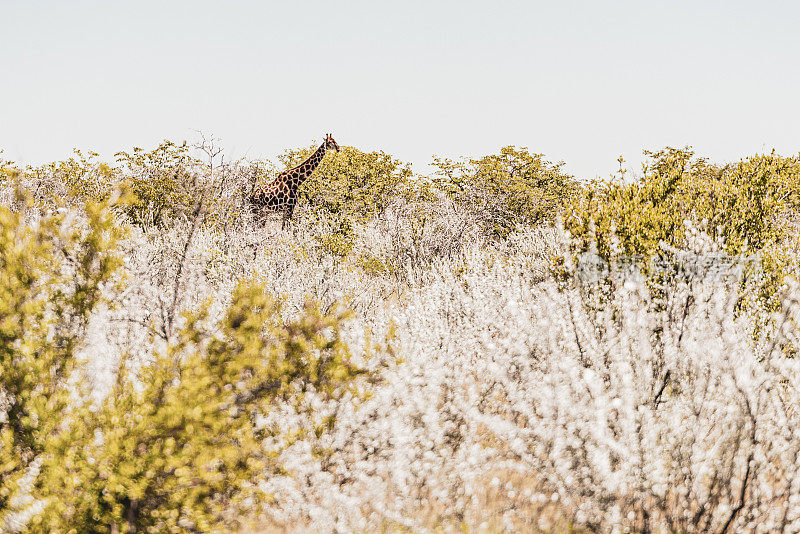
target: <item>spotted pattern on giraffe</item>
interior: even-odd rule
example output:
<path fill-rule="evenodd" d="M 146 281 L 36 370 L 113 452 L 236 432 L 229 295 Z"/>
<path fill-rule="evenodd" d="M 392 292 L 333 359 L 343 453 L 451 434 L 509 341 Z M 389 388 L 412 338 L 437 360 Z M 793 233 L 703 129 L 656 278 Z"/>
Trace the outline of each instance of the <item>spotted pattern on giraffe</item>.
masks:
<path fill-rule="evenodd" d="M 311 175 L 321 162 L 327 150 L 332 149 L 338 152 L 340 147 L 331 134 L 327 134 L 323 143 L 312 155 L 299 165 L 280 173 L 275 180 L 260 187 L 255 188 L 248 199 L 252 210 L 258 216 L 262 217 L 268 213 L 282 213 L 282 230 L 290 222 L 298 197 L 297 191 L 301 184 Z"/>

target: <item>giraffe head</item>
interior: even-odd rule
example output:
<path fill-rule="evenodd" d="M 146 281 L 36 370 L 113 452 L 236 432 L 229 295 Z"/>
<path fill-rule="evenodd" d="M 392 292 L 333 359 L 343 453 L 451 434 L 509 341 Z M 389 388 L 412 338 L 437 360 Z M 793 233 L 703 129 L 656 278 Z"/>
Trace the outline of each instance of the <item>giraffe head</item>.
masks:
<path fill-rule="evenodd" d="M 330 133 L 326 134 L 325 142 L 325 146 L 326 150 L 334 149 L 337 152 L 339 152 L 340 148 L 338 144 L 334 139 Z"/>

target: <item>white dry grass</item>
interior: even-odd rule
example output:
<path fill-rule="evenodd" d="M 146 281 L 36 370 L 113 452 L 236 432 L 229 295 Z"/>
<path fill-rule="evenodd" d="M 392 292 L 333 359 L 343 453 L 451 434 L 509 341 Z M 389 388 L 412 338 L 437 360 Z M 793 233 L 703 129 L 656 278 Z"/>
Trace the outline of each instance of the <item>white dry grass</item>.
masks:
<path fill-rule="evenodd" d="M 383 529 L 509 531 L 581 529 L 606 532 L 800 531 L 800 363 L 781 352 L 786 343 L 797 343 L 800 289 L 785 287 L 784 310 L 772 318 L 774 327 L 756 332 L 767 311 L 735 312 L 740 279 L 736 272 L 710 269 L 670 278 L 657 302 L 644 279 L 634 273 L 613 269 L 609 276 L 613 289 L 604 301 L 574 277 L 561 282 L 550 274 L 550 257 L 564 251 L 567 235 L 553 227 L 522 228 L 501 244 L 484 240 L 467 216 L 442 200 L 425 206 L 432 222 L 420 232 L 401 201 L 389 213 L 362 229 L 349 261 L 322 254 L 302 213 L 292 231 L 280 232 L 277 221 L 258 228 L 245 219 L 225 233 L 200 228 L 181 261 L 190 223 L 177 222 L 166 230 L 133 233 L 123 245 L 128 289 L 110 296 L 116 305 L 96 312 L 85 351 L 96 394 L 102 396 L 113 378 L 116 361 L 124 351 L 145 363 L 181 325 L 176 313 L 212 299 L 214 313 L 221 314 L 237 281 L 254 276 L 284 302 L 283 314 L 293 316 L 310 297 L 327 306 L 340 301 L 356 312 L 345 332 L 354 357 L 381 375 L 363 402 L 318 403 L 318 415 L 336 413 L 338 423 L 330 435 L 296 442 L 281 455 L 288 474 L 255 481 L 264 490 L 265 511 L 254 519 L 265 529 L 353 532 Z M 685 250 L 669 252 L 700 265 L 720 248 L 699 232 Z M 312 425 L 288 406 L 279 406 L 264 422 L 290 430 Z M 367 273 L 354 258 L 366 254 L 394 262 L 393 272 Z M 374 345 L 391 346 L 395 359 Z"/>
<path fill-rule="evenodd" d="M 323 303 L 344 302 L 357 312 L 347 332 L 354 355 L 366 354 L 369 343 L 389 341 L 400 360 L 381 370 L 382 378 L 366 401 L 325 407 L 320 413 L 337 413 L 336 431 L 319 440 L 298 442 L 282 455 L 289 476 L 267 476 L 259 483 L 273 501 L 264 517 L 270 523 L 324 530 L 357 531 L 389 526 L 419 530 L 463 524 L 513 530 L 583 527 L 592 530 L 708 531 L 724 529 L 761 531 L 796 530 L 800 525 L 797 362 L 782 355 L 780 339 L 795 340 L 796 291 L 788 290 L 785 310 L 775 330 L 753 341 L 753 320 L 734 312 L 737 279 L 711 271 L 668 285 L 661 312 L 655 309 L 645 281 L 631 273 L 612 272 L 616 288 L 608 302 L 597 304 L 583 286 L 558 284 L 548 273 L 548 257 L 562 250 L 564 237 L 554 228 L 522 229 L 503 245 L 485 243 L 451 207 L 435 205 L 437 226 L 411 244 L 408 220 L 395 212 L 361 230 L 357 250 L 398 260 L 402 274 L 369 275 L 352 263 L 320 254 L 302 221 L 292 232 L 280 232 L 272 225 L 256 230 L 245 224 L 225 242 L 213 232 L 201 231 L 195 238 L 179 289 L 179 308 L 191 308 L 210 297 L 222 308 L 237 279 L 254 275 L 285 302 L 285 314 L 292 315 L 310 297 Z M 158 331 L 161 311 L 172 298 L 170 281 L 186 234 L 177 227 L 164 234 L 135 234 L 126 247 L 132 287 L 118 310 L 105 314 L 106 328 L 121 350 L 137 349 L 143 358 L 152 353 L 144 324 Z M 271 423 L 291 428 L 308 424 L 285 407 L 268 417 Z M 699 235 L 687 251 L 702 258 L 718 246 Z M 87 349 L 95 359 L 111 356 Z"/>

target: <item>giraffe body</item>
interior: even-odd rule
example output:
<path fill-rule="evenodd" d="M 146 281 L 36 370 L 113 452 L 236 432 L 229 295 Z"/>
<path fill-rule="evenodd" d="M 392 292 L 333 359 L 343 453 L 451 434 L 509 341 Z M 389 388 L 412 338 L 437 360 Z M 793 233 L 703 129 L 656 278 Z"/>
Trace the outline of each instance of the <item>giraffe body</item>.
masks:
<path fill-rule="evenodd" d="M 254 212 L 261 214 L 267 212 L 282 213 L 282 230 L 291 219 L 297 200 L 299 187 L 313 172 L 319 165 L 328 149 L 339 151 L 339 145 L 333 138 L 331 134 L 327 134 L 324 142 L 309 158 L 299 165 L 280 173 L 275 180 L 261 187 L 256 188 L 249 197 L 249 202 Z"/>

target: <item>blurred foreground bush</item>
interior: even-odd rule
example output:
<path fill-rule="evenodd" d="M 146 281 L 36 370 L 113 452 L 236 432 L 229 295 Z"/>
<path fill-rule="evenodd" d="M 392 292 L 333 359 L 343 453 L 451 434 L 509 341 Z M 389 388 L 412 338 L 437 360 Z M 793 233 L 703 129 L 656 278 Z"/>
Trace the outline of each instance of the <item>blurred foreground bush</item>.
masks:
<path fill-rule="evenodd" d="M 332 399 L 348 393 L 352 380 L 363 372 L 352 364 L 338 328 L 347 315 L 333 310 L 324 314 L 311 305 L 292 323 L 282 323 L 277 305 L 257 283 L 240 283 L 221 321 L 211 321 L 207 306 L 188 316 L 186 325 L 164 352 L 140 369 L 123 357 L 113 391 L 97 405 L 81 378 L 85 361 L 79 357 L 91 313 L 103 302 L 101 291 L 114 285 L 121 262 L 115 247 L 122 234 L 106 204 L 86 204 L 84 222 L 70 222 L 60 215 L 47 216 L 30 225 L 25 216 L 0 206 L 0 528 L 4 531 L 63 532 L 141 532 L 226 531 L 236 525 L 235 512 L 266 499 L 247 499 L 260 492 L 254 483 L 259 476 L 281 470 L 276 460 L 279 450 L 263 450 L 261 442 L 270 437 L 290 443 L 303 435 L 273 436 L 273 428 L 259 423 L 277 402 L 313 412 L 302 400 L 308 391 Z M 335 423 L 327 417 L 314 432 L 320 435 Z"/>
<path fill-rule="evenodd" d="M 40 476 L 64 459 L 53 455 L 56 440 L 65 431 L 74 412 L 73 395 L 82 393 L 79 386 L 72 382 L 79 364 L 76 359 L 90 314 L 100 301 L 102 286 L 110 281 L 121 261 L 114 251 L 114 245 L 121 234 L 103 205 L 86 204 L 87 228 L 68 223 L 62 215 L 46 216 L 32 225 L 25 220 L 25 214 L 0 207 L 0 359 L 0 526 L 9 531 L 46 505 L 34 495 L 39 493 Z M 30 204 L 29 200 L 19 197 L 19 203 Z"/>

